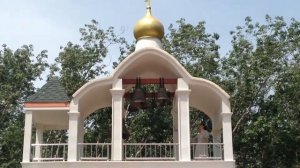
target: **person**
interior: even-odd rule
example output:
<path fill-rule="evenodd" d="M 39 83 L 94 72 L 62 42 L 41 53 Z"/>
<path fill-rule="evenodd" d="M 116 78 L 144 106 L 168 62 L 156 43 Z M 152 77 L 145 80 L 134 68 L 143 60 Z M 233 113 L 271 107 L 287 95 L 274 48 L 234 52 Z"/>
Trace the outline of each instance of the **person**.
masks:
<path fill-rule="evenodd" d="M 199 128 L 196 139 L 197 139 L 197 142 L 195 150 L 195 156 L 193 157 L 197 158 L 198 156 L 198 158 L 203 157 L 208 157 L 208 144 L 207 144 L 209 139 L 209 135 L 210 135 L 208 131 L 207 130 L 207 126 L 203 123 L 202 122 L 199 126 Z M 202 143 L 204 144 L 201 144 Z"/>

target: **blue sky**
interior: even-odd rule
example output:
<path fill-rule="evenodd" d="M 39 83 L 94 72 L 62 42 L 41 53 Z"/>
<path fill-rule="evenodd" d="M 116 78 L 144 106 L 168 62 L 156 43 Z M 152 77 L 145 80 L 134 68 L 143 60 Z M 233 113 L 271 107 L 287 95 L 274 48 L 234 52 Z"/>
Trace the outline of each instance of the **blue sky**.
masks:
<path fill-rule="evenodd" d="M 54 58 L 58 56 L 60 46 L 65 46 L 68 41 L 75 43 L 79 41 L 80 35 L 78 31 L 80 27 L 94 19 L 100 22 L 102 28 L 106 28 L 110 26 L 114 26 L 117 33 L 124 32 L 123 35 L 130 41 L 134 40 L 132 31 L 136 21 L 145 15 L 145 0 L 44 0 L 0 0 L 0 44 L 7 44 L 10 48 L 15 49 L 24 44 L 33 44 L 37 53 L 44 49 L 48 50 L 49 58 L 49 62 L 53 62 Z M 300 22 L 300 0 L 152 0 L 152 14 L 163 23 L 166 29 L 170 23 L 173 23 L 180 18 L 185 18 L 188 23 L 195 24 L 200 21 L 205 21 L 207 32 L 211 33 L 215 32 L 220 34 L 220 38 L 219 43 L 221 47 L 220 54 L 225 55 L 230 48 L 230 42 L 231 38 L 229 32 L 239 25 L 242 25 L 246 16 L 251 16 L 253 20 L 262 23 L 266 14 L 273 16 L 283 16 L 287 22 L 293 17 Z M 117 52 L 112 51 L 110 56 L 113 60 L 118 57 Z M 44 82 L 38 82 L 40 86 Z"/>

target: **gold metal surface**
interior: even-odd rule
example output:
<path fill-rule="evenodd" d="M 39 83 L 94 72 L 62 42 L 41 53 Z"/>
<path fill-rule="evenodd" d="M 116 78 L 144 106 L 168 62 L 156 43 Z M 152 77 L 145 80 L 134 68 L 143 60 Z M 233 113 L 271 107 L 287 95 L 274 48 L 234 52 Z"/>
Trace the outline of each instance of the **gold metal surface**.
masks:
<path fill-rule="evenodd" d="M 153 37 L 157 38 L 162 39 L 164 35 L 164 28 L 160 21 L 152 16 L 151 13 L 151 9 L 150 0 L 145 0 L 145 1 L 147 4 L 147 8 L 146 15 L 141 19 L 137 22 L 134 28 L 134 35 L 137 40 L 147 37 Z"/>

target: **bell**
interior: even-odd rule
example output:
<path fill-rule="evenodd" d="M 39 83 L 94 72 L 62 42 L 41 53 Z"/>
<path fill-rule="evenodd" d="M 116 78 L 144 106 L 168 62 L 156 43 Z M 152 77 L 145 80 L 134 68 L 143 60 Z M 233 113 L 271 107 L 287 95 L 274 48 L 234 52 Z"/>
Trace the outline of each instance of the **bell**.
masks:
<path fill-rule="evenodd" d="M 145 102 L 145 96 L 144 92 L 141 88 L 137 88 L 134 92 L 133 97 L 133 102 L 136 103 L 140 103 Z"/>
<path fill-rule="evenodd" d="M 160 78 L 160 87 L 157 93 L 157 100 L 165 100 L 169 99 L 168 94 L 164 86 L 164 79 L 162 78 Z"/>
<path fill-rule="evenodd" d="M 160 100 L 167 100 L 168 99 L 168 95 L 166 89 L 164 88 L 159 88 L 157 95 L 157 99 Z"/>
<path fill-rule="evenodd" d="M 141 81 L 140 77 L 139 79 L 138 77 L 136 80 L 136 87 L 134 92 L 133 95 L 132 101 L 135 103 L 141 103 L 145 102 L 145 95 L 144 90 L 140 87 Z"/>

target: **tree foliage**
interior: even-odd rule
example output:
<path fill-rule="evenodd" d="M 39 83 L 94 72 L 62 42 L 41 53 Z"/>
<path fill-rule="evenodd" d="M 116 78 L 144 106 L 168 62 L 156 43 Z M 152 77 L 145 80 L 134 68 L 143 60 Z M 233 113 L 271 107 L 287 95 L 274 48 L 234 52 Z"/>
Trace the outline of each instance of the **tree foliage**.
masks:
<path fill-rule="evenodd" d="M 168 27 L 169 33 L 165 37 L 163 41 L 163 45 L 164 49 L 176 58 L 188 71 L 192 75 L 196 77 L 200 77 L 212 80 L 217 81 L 220 68 L 220 57 L 218 52 L 219 46 L 215 43 L 219 39 L 219 35 L 215 33 L 211 34 L 206 32 L 205 26 L 205 22 L 200 22 L 195 26 L 191 24 L 186 23 L 184 19 L 180 19 L 175 26 L 172 24 Z"/>
<path fill-rule="evenodd" d="M 109 106 L 109 108 L 104 108 L 93 113 L 85 119 L 85 123 L 86 131 L 84 139 L 86 143 L 93 143 L 97 142 L 102 143 L 109 143 L 111 142 L 112 124 L 112 110 Z"/>
<path fill-rule="evenodd" d="M 97 21 L 92 20 L 91 24 L 85 24 L 84 28 L 80 28 L 81 37 L 80 40 L 83 44 L 74 44 L 70 41 L 65 47 L 61 47 L 62 50 L 59 55 L 56 59 L 57 64 L 52 65 L 53 72 L 58 71 L 61 77 L 61 81 L 67 92 L 70 96 L 84 84 L 88 81 L 95 78 L 100 75 L 104 75 L 108 73 L 105 69 L 106 65 L 103 61 L 107 56 L 109 51 L 108 50 L 109 46 L 116 44 L 123 44 L 124 39 L 116 35 L 113 27 L 110 27 L 106 30 L 102 29 Z"/>
<path fill-rule="evenodd" d="M 48 65 L 45 61 L 47 57 L 46 51 L 41 51 L 41 53 L 36 56 L 33 54 L 34 50 L 32 45 L 25 45 L 15 51 L 12 50 L 5 45 L 3 45 L 0 51 L 0 167 L 20 167 L 20 164 L 22 156 L 24 117 L 22 110 L 22 104 L 26 98 L 35 91 L 33 83 L 36 79 L 40 78 L 42 73 Z"/>
<path fill-rule="evenodd" d="M 245 26 L 238 26 L 235 31 L 231 31 L 232 37 L 232 49 L 227 57 L 223 59 L 223 85 L 232 96 L 233 126 L 234 146 L 238 167 L 267 167 L 271 165 L 275 167 L 291 167 L 297 164 L 297 155 L 299 155 L 299 109 L 295 108 L 299 102 L 299 81 L 297 80 L 299 75 L 300 23 L 293 19 L 289 25 L 280 17 L 273 18 L 266 16 L 266 24 L 253 23 L 250 17 L 245 18 Z"/>
<path fill-rule="evenodd" d="M 112 45 L 117 45 L 121 47 L 125 42 L 124 38 L 116 35 L 113 27 L 109 27 L 108 29 L 104 30 L 96 20 L 92 20 L 90 24 L 85 24 L 84 27 L 79 29 L 81 36 L 80 40 L 82 44 L 73 44 L 72 42 L 68 42 L 66 46 L 61 48 L 62 50 L 59 55 L 56 59 L 56 64 L 53 64 L 51 68 L 52 70 L 52 75 L 58 72 L 62 84 L 66 90 L 68 95 L 70 96 L 88 81 L 97 77 L 106 75 L 108 73 L 105 69 L 107 65 L 104 61 L 107 57 L 109 53 L 109 47 Z M 111 138 L 111 108 L 107 108 L 103 109 L 100 109 L 95 112 L 86 118 L 85 125 L 87 132 L 85 135 L 85 140 L 88 142 L 109 142 Z M 58 134 L 64 134 L 63 132 Z"/>
<path fill-rule="evenodd" d="M 158 107 L 145 110 L 141 110 L 141 109 L 134 113 L 131 113 L 130 116 L 128 123 L 130 136 L 129 137 L 128 142 L 143 143 L 155 143 L 172 142 L 172 124 L 171 107 L 169 106 L 158 106 Z"/>

